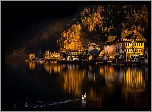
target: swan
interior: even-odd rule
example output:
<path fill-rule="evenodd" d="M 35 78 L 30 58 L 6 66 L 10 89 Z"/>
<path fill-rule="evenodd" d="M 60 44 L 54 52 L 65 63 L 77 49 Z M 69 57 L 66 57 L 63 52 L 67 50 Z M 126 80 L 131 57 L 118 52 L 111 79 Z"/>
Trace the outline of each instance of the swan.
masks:
<path fill-rule="evenodd" d="M 85 92 L 84 99 L 86 99 L 86 94 Z"/>
<path fill-rule="evenodd" d="M 82 99 L 84 99 L 84 96 L 82 94 Z"/>

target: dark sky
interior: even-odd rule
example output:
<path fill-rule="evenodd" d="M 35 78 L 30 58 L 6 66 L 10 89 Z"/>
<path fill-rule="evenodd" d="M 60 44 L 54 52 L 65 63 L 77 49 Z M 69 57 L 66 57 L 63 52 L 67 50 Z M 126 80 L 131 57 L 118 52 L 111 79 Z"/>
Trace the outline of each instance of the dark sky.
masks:
<path fill-rule="evenodd" d="M 12 36 L 24 29 L 28 29 L 29 26 L 35 23 L 38 24 L 39 24 L 39 22 L 43 22 L 41 20 L 45 21 L 45 18 L 61 18 L 66 16 L 73 15 L 77 10 L 78 6 L 76 4 L 72 6 L 70 2 L 64 2 L 60 1 L 55 2 L 49 1 L 2 1 L 1 4 L 1 19 L 2 27 L 1 25 L 2 32 L 2 36 L 1 34 L 2 40 L 6 41 L 5 42 L 5 48 L 9 47 L 11 46 L 7 46 L 11 44 L 11 43 L 15 43 L 16 39 L 17 41 L 19 37 Z M 47 24 L 47 22 L 43 24 L 42 27 Z M 36 20 L 40 20 L 36 22 Z M 40 23 L 41 24 L 43 23 Z"/>
<path fill-rule="evenodd" d="M 77 6 L 75 5 L 66 4 L 69 2 L 60 2 L 44 1 L 46 2 L 38 1 L 3 1 L 2 3 L 1 1 L 2 22 L 4 22 L 7 26 L 12 27 L 16 26 L 16 25 L 20 24 L 20 22 L 26 21 L 35 18 L 52 17 L 56 17 L 69 16 L 69 14 L 72 14 L 77 8 Z"/>

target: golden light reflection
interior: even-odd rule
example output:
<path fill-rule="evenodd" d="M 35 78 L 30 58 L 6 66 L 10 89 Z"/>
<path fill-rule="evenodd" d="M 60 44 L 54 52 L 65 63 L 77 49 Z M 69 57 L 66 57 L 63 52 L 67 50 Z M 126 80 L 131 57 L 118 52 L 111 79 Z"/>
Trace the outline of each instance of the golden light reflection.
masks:
<path fill-rule="evenodd" d="M 29 68 L 32 70 L 36 69 L 35 68 L 35 62 L 29 62 Z"/>
<path fill-rule="evenodd" d="M 54 64 L 44 64 L 44 67 L 47 72 L 51 74 L 53 70 L 54 73 L 60 73 L 62 71 L 60 70 L 64 68 L 64 66 L 62 66 L 52 63 Z"/>
<path fill-rule="evenodd" d="M 97 101 L 99 102 L 95 102 L 94 106 L 95 105 L 96 108 L 97 106 L 101 108 L 103 106 L 102 101 L 104 101 L 104 93 L 103 92 L 99 93 L 97 93 L 94 89 L 90 87 L 88 90 L 87 98 L 92 101 Z"/>
<path fill-rule="evenodd" d="M 136 91 L 141 92 L 145 90 L 145 81 L 142 74 L 142 70 L 137 68 L 128 68 L 126 71 L 126 73 L 124 79 L 124 84 L 126 88 L 126 91 L 130 91 L 131 92 Z"/>
<path fill-rule="evenodd" d="M 145 80 L 143 76 L 144 76 L 141 69 L 139 68 L 128 68 L 127 67 L 126 72 L 124 75 L 124 84 L 122 90 L 122 95 L 124 96 L 126 103 L 130 102 L 131 101 L 137 102 L 136 104 L 135 102 L 135 107 L 139 107 L 141 108 L 142 104 L 144 107 L 144 104 L 143 103 L 147 104 L 146 103 L 148 102 L 143 102 L 142 101 L 145 97 L 147 100 L 148 96 L 146 92 L 145 94 Z"/>
<path fill-rule="evenodd" d="M 100 74 L 104 76 L 104 68 L 102 66 L 100 69 Z"/>
<path fill-rule="evenodd" d="M 79 70 L 77 69 L 79 68 L 74 65 L 68 65 L 67 68 L 68 66 L 68 70 L 63 72 L 62 71 L 62 75 L 61 73 L 59 78 L 58 76 L 58 81 L 60 82 L 64 82 L 62 83 L 64 84 L 60 83 L 63 88 L 65 92 L 71 93 L 75 95 L 75 97 L 79 97 L 80 98 L 82 94 L 85 94 L 83 93 L 82 92 L 82 86 L 83 80 L 85 76 L 84 74 L 86 74 L 86 70 L 85 69 L 83 70 Z"/>
<path fill-rule="evenodd" d="M 105 66 L 105 80 L 108 87 L 113 87 L 113 83 L 116 79 L 115 80 L 116 73 L 115 75 L 113 66 Z"/>

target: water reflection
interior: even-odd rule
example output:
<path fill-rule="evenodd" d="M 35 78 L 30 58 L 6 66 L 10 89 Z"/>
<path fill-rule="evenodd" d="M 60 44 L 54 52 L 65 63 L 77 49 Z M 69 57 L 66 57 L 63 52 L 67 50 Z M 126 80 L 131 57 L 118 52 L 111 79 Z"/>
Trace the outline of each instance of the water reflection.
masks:
<path fill-rule="evenodd" d="M 52 70 L 54 73 L 59 73 L 60 71 L 60 66 L 54 65 L 44 64 L 44 67 L 47 72 L 51 74 Z"/>
<path fill-rule="evenodd" d="M 85 108 L 86 104 L 86 100 L 82 100 L 81 108 Z"/>
<path fill-rule="evenodd" d="M 70 65 L 70 64 L 65 67 L 67 67 L 66 70 L 65 70 L 62 72 L 61 73 L 57 80 L 58 80 L 59 83 L 62 87 L 65 93 L 73 94 L 75 96 L 73 97 L 80 98 L 82 94 L 82 93 L 81 89 L 82 90 L 83 81 L 85 77 L 86 71 L 85 69 L 81 69 L 77 66 L 79 65 Z"/>
<path fill-rule="evenodd" d="M 122 89 L 122 95 L 125 99 L 125 102 L 128 106 L 133 107 L 140 108 L 144 108 L 146 104 L 147 106 L 148 104 L 148 95 L 146 88 L 146 84 L 145 80 L 146 74 L 142 74 L 144 73 L 141 68 L 136 68 L 134 67 L 130 68 L 131 67 L 127 68 L 126 69 L 124 76 L 124 83 Z"/>
<path fill-rule="evenodd" d="M 96 71 L 94 67 L 95 66 L 89 65 L 89 68 L 87 72 L 88 79 L 91 81 L 94 81 L 95 82 L 96 77 L 97 73 L 96 75 Z"/>
<path fill-rule="evenodd" d="M 103 108 L 116 107 L 122 107 L 126 108 L 133 107 L 148 107 L 148 91 L 147 87 L 148 83 L 148 68 L 127 67 L 123 67 L 109 66 L 84 64 L 80 65 L 72 64 L 59 64 L 55 63 L 49 64 L 42 64 L 40 67 L 38 63 L 30 62 L 26 65 L 28 65 L 29 71 L 27 69 L 23 71 L 29 76 L 26 78 L 29 78 L 31 82 L 35 85 L 37 85 L 37 91 L 42 90 L 42 96 L 45 96 L 46 99 L 52 99 L 65 100 L 69 99 L 73 101 L 73 99 L 81 99 L 82 94 L 87 93 L 87 103 L 84 99 L 79 104 L 81 108 L 100 108 L 105 107 Z M 145 103 L 142 105 L 143 101 Z M 33 88 L 35 87 L 34 85 Z"/>
<path fill-rule="evenodd" d="M 63 70 L 63 65 L 56 65 L 52 66 L 52 65 L 48 67 L 50 69 L 47 71 L 54 71 L 54 73 L 58 73 L 60 74 L 57 78 L 57 80 L 60 85 L 66 94 L 68 93 L 69 94 L 73 96 L 71 97 L 77 98 L 81 98 L 81 95 L 85 92 L 87 92 L 87 96 L 89 100 L 94 101 L 98 101 L 100 102 L 96 102 L 96 106 L 99 107 L 103 107 L 107 99 L 107 97 L 114 97 L 114 94 L 117 94 L 118 90 L 116 89 L 121 88 L 121 96 L 118 96 L 124 98 L 125 101 L 129 100 L 133 97 L 128 97 L 127 93 L 128 94 L 133 93 L 131 94 L 137 96 L 139 92 L 145 92 L 145 80 L 143 72 L 144 71 L 140 68 L 134 68 L 126 67 L 128 68 L 123 67 L 105 66 L 100 66 L 90 65 L 84 66 L 68 64 L 69 65 L 64 65 L 64 69 Z M 85 107 L 85 101 L 82 101 L 82 108 Z M 138 98 L 140 97 L 135 97 Z"/>
<path fill-rule="evenodd" d="M 124 75 L 125 76 L 124 79 L 124 87 L 127 89 L 125 90 L 131 92 L 136 91 L 140 92 L 145 91 L 145 82 L 142 72 L 142 70 L 138 68 L 126 68 L 126 71 Z"/>
<path fill-rule="evenodd" d="M 116 81 L 116 75 L 118 74 L 114 73 L 114 68 L 111 66 L 105 66 L 105 77 L 106 85 L 110 88 L 112 88 L 114 85 L 115 79 Z"/>
<path fill-rule="evenodd" d="M 100 68 L 100 72 L 99 70 L 101 76 L 104 77 L 105 81 L 106 84 L 108 88 L 113 88 L 117 82 L 117 85 L 122 85 L 124 81 L 123 82 L 124 73 L 125 75 L 124 68 L 125 67 L 120 68 L 112 66 L 101 66 Z"/>
<path fill-rule="evenodd" d="M 29 66 L 30 70 L 34 70 L 35 68 L 35 64 L 37 63 L 33 62 L 29 62 Z"/>

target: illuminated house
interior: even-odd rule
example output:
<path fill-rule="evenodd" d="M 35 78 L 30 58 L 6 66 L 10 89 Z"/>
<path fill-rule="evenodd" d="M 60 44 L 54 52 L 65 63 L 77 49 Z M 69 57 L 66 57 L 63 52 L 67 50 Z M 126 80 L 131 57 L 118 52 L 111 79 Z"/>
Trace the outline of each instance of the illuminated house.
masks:
<path fill-rule="evenodd" d="M 146 40 L 139 32 L 135 30 L 133 31 L 129 31 L 125 30 L 124 32 L 121 32 L 121 40 L 124 44 L 124 50 L 126 54 L 126 58 L 129 59 L 132 57 L 130 56 L 139 55 L 144 55 L 144 44 Z"/>
<path fill-rule="evenodd" d="M 113 59 L 114 57 L 115 52 L 116 48 L 116 46 L 114 42 L 117 37 L 118 36 L 108 36 L 108 40 L 105 42 L 104 49 L 104 53 L 108 56 L 109 56 L 110 59 Z"/>
<path fill-rule="evenodd" d="M 53 52 L 49 52 L 49 51 L 48 49 L 45 53 L 44 58 L 45 56 L 45 60 L 53 60 L 51 61 L 55 60 L 58 60 L 60 57 L 60 53 Z"/>
<path fill-rule="evenodd" d="M 33 53 L 29 55 L 29 60 L 34 60 L 35 58 L 35 54 Z"/>
<path fill-rule="evenodd" d="M 87 57 L 87 51 L 83 50 L 72 50 L 74 51 L 69 51 L 68 53 L 67 60 L 80 60 L 88 58 Z"/>
<path fill-rule="evenodd" d="M 90 43 L 89 41 L 88 48 L 89 60 L 96 59 L 97 59 L 100 53 L 100 46 L 95 43 Z"/>
<path fill-rule="evenodd" d="M 48 49 L 45 53 L 45 59 L 50 59 L 50 53 Z"/>

